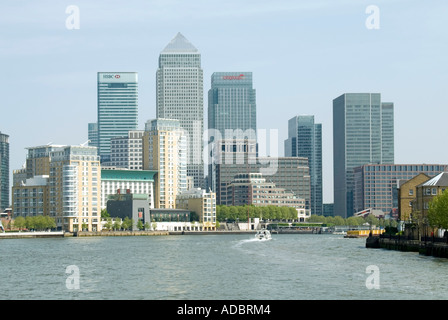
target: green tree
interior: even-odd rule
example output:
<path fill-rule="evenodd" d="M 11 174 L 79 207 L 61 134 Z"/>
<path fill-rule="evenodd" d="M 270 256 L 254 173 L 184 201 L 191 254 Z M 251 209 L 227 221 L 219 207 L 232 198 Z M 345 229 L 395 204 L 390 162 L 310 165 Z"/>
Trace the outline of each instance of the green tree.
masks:
<path fill-rule="evenodd" d="M 427 216 L 429 224 L 432 227 L 444 229 L 448 229 L 448 192 L 443 192 L 442 194 L 435 196 L 429 204 L 429 207 Z"/>
<path fill-rule="evenodd" d="M 20 216 L 18 216 L 18 217 L 14 219 L 14 228 L 16 228 L 20 230 L 25 228 L 26 226 L 26 222 L 24 217 Z"/>
<path fill-rule="evenodd" d="M 110 215 L 107 211 L 107 209 L 102 209 L 101 212 L 101 218 L 106 218 L 110 217 Z"/>
<path fill-rule="evenodd" d="M 34 217 L 28 216 L 25 219 L 25 225 L 28 230 L 32 230 L 36 229 L 35 223 L 35 219 L 32 218 Z"/>
<path fill-rule="evenodd" d="M 112 230 L 113 226 L 112 218 L 111 217 L 107 217 L 106 219 L 106 223 L 104 224 L 104 228 L 108 230 Z"/>
<path fill-rule="evenodd" d="M 122 223 L 122 228 L 125 230 L 131 230 L 133 225 L 133 219 L 128 218 L 130 217 L 125 217 L 125 218 Z"/>
<path fill-rule="evenodd" d="M 138 220 L 137 225 L 138 230 L 143 230 L 144 229 L 144 225 L 142 221 L 140 220 Z"/>
<path fill-rule="evenodd" d="M 122 223 L 121 223 L 120 219 L 116 218 L 118 219 L 115 219 L 115 221 L 113 225 L 113 230 L 120 230 L 121 228 Z"/>

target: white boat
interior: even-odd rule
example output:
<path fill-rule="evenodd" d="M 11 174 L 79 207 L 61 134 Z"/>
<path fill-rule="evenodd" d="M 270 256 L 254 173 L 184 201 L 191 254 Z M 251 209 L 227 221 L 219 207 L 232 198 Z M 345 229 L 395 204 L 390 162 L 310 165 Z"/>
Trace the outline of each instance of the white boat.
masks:
<path fill-rule="evenodd" d="M 271 235 L 270 231 L 266 229 L 261 229 L 260 231 L 259 229 L 255 235 L 255 238 L 261 240 L 270 240 L 272 238 Z"/>

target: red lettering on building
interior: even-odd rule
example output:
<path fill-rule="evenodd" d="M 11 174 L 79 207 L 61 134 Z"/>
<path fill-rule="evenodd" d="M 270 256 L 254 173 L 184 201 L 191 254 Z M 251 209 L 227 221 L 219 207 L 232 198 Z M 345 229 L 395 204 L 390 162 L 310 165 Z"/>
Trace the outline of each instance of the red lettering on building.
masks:
<path fill-rule="evenodd" d="M 245 74 L 241 74 L 238 76 L 223 76 L 222 79 L 225 80 L 239 80 L 243 79 L 244 75 Z"/>

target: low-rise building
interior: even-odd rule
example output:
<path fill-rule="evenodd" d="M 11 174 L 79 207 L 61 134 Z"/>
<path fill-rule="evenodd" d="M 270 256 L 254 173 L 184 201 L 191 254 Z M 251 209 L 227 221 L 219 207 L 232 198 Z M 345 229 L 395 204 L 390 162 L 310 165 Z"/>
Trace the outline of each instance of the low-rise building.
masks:
<path fill-rule="evenodd" d="M 186 209 L 195 212 L 199 217 L 199 221 L 202 225 L 203 230 L 216 230 L 216 194 L 213 192 L 206 192 L 206 190 L 198 188 L 183 191 L 183 192 L 177 196 L 176 201 L 176 208 L 181 209 Z"/>
<path fill-rule="evenodd" d="M 252 205 L 257 206 L 265 206 L 292 207 L 296 209 L 298 213 L 298 219 L 301 220 L 308 218 L 307 211 L 305 207 L 305 200 L 296 196 L 293 192 L 289 192 L 282 188 L 277 187 L 275 183 L 266 180 L 261 173 L 243 173 L 235 176 L 232 182 L 227 185 L 227 197 L 224 204 L 232 206 Z"/>
<path fill-rule="evenodd" d="M 41 215 L 49 215 L 49 203 L 48 194 L 49 187 L 48 183 L 49 175 L 42 175 L 26 179 L 19 185 L 14 185 L 12 188 L 12 198 L 14 217 L 22 216 L 23 217 Z"/>
<path fill-rule="evenodd" d="M 413 202 L 412 211 L 420 214 L 424 217 L 428 215 L 429 204 L 433 198 L 440 194 L 448 188 L 448 172 L 442 172 L 436 176 L 416 186 L 416 196 Z"/>
<path fill-rule="evenodd" d="M 417 191 L 417 186 L 429 180 L 431 177 L 423 173 L 421 173 L 408 180 L 404 179 L 398 180 L 397 185 L 398 193 L 398 219 L 401 221 L 409 221 L 411 216 L 412 209 L 413 203 L 416 197 Z"/>
<path fill-rule="evenodd" d="M 120 218 L 123 220 L 127 217 L 133 220 L 132 231 L 139 230 L 139 222 L 141 222 L 142 226 L 149 226 L 151 221 L 150 214 L 150 209 L 148 195 L 146 194 L 134 194 L 128 189 L 126 190 L 117 190 L 117 194 L 110 195 L 108 196 L 107 207 L 107 211 L 110 216 L 114 218 Z"/>
<path fill-rule="evenodd" d="M 120 168 L 108 167 L 102 167 L 101 172 L 101 208 L 104 209 L 107 207 L 108 196 L 116 194 L 118 190 L 130 190 L 130 193 L 135 194 L 144 194 L 148 196 L 149 207 L 154 209 L 154 182 L 157 171 L 151 170 L 132 170 Z"/>

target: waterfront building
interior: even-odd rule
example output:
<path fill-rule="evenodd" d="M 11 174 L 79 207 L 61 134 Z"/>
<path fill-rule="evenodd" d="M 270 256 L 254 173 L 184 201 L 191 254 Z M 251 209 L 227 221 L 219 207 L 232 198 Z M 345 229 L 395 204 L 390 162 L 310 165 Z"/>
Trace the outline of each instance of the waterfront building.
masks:
<path fill-rule="evenodd" d="M 262 173 L 266 181 L 274 183 L 277 187 L 285 189 L 288 192 L 293 192 L 297 198 L 305 199 L 305 207 L 307 216 L 311 214 L 310 203 L 310 177 L 308 163 L 308 159 L 303 157 L 262 157 L 256 156 L 256 151 L 253 144 L 247 143 L 239 143 L 235 140 L 224 140 L 220 147 L 219 158 L 215 164 L 215 185 L 217 197 L 217 204 L 224 204 L 227 198 L 227 185 L 233 180 L 235 176 L 241 173 Z"/>
<path fill-rule="evenodd" d="M 448 188 L 448 172 L 442 172 L 437 175 L 426 181 L 416 186 L 416 192 L 415 199 L 412 203 L 412 211 L 424 217 L 427 217 L 430 202 L 434 199 L 433 198 L 441 194 Z"/>
<path fill-rule="evenodd" d="M 188 190 L 184 191 L 176 197 L 176 207 L 179 209 L 184 209 L 189 210 L 196 213 L 199 218 L 199 222 L 202 226 L 202 230 L 209 231 L 216 230 L 216 194 L 213 192 L 207 192 L 206 190 L 198 188 Z"/>
<path fill-rule="evenodd" d="M 5 134 L 0 132 L 0 212 L 3 212 L 4 209 L 9 208 L 10 204 L 10 183 L 9 174 L 10 176 L 9 167 L 10 160 L 9 149 L 9 136 Z"/>
<path fill-rule="evenodd" d="M 208 93 L 208 124 L 209 132 L 212 136 L 211 138 L 215 141 L 222 139 L 239 138 L 256 139 L 257 122 L 256 109 L 256 92 L 253 88 L 252 72 L 214 72 L 211 77 L 211 88 Z"/>
<path fill-rule="evenodd" d="M 22 216 L 22 217 L 42 215 L 49 215 L 49 182 L 48 184 L 49 176 L 47 175 L 38 175 L 31 178 L 27 178 L 19 184 L 12 186 L 12 206 L 14 217 Z"/>
<path fill-rule="evenodd" d="M 143 166 L 144 170 L 152 170 L 156 171 L 154 205 L 155 208 L 167 208 L 176 209 L 176 196 L 187 189 L 187 144 L 185 131 L 181 127 L 181 121 L 174 119 L 154 119 L 147 121 L 143 138 Z"/>
<path fill-rule="evenodd" d="M 301 115 L 291 118 L 288 122 L 288 139 L 285 140 L 285 157 L 304 157 L 308 158 L 310 177 L 310 191 L 311 195 L 310 206 L 311 214 L 323 215 L 323 192 L 322 169 L 322 125 L 319 123 L 315 123 L 313 115 Z"/>
<path fill-rule="evenodd" d="M 218 190 L 216 180 L 216 164 L 244 164 L 250 162 L 256 162 L 257 152 L 257 144 L 255 139 L 238 139 L 234 138 L 232 139 L 221 139 L 216 141 L 211 144 L 211 156 L 208 163 L 209 170 L 208 181 L 208 186 L 211 190 L 216 192 Z M 217 197 L 219 203 L 221 202 L 219 194 Z"/>
<path fill-rule="evenodd" d="M 194 181 L 194 186 L 202 188 L 204 183 L 204 178 L 203 157 L 202 153 L 203 147 L 203 132 L 204 128 L 203 121 L 203 71 L 201 67 L 201 55 L 197 48 L 192 45 L 181 33 L 178 33 L 164 49 L 159 56 L 159 62 L 156 77 L 156 118 L 176 119 L 180 121 L 180 125 L 186 131 L 187 145 L 187 175 L 193 177 Z"/>
<path fill-rule="evenodd" d="M 128 131 L 137 130 L 138 122 L 138 74 L 135 72 L 98 72 L 98 87 L 97 130 L 98 151 L 101 158 L 101 162 L 108 162 L 110 159 L 110 140 L 115 137 L 128 135 Z M 94 130 L 91 137 L 94 139 Z"/>
<path fill-rule="evenodd" d="M 133 130 L 128 132 L 128 134 L 124 136 L 112 138 L 111 141 L 111 148 L 110 161 L 108 165 L 114 167 L 132 169 L 143 169 L 143 152 L 142 141 L 144 130 Z"/>
<path fill-rule="evenodd" d="M 54 218 L 58 229 L 71 232 L 84 230 L 91 231 L 101 231 L 101 176 L 100 161 L 96 147 L 74 145 L 72 146 L 64 146 L 59 149 L 50 152 L 49 196 L 49 215 Z"/>
<path fill-rule="evenodd" d="M 334 198 L 334 213 L 345 218 L 353 215 L 355 211 L 353 206 L 354 180 L 353 169 L 364 164 L 373 164 L 394 163 L 394 128 L 393 103 L 386 103 L 381 101 L 381 95 L 377 93 L 345 93 L 333 100 L 333 132 Z"/>
<path fill-rule="evenodd" d="M 119 218 L 123 220 L 126 218 L 132 219 L 133 223 L 132 226 L 132 231 L 138 231 L 140 223 L 142 228 L 150 228 L 150 224 L 151 220 L 150 215 L 150 200 L 147 194 L 140 194 L 132 193 L 129 189 L 123 190 L 118 189 L 116 193 L 108 195 L 107 207 L 107 211 L 112 218 Z"/>
<path fill-rule="evenodd" d="M 353 206 L 355 213 L 370 208 L 376 210 L 380 210 L 386 215 L 399 205 L 397 184 L 402 180 L 408 180 L 422 173 L 432 177 L 447 169 L 448 165 L 438 164 L 368 164 L 361 166 L 354 168 Z"/>
<path fill-rule="evenodd" d="M 154 208 L 154 182 L 157 171 L 145 170 L 135 170 L 107 167 L 101 167 L 101 208 L 103 209 L 107 208 L 107 204 L 108 196 L 117 193 L 117 190 L 128 190 L 132 194 L 142 194 L 147 196 L 149 208 Z"/>
<path fill-rule="evenodd" d="M 403 221 L 409 221 L 411 217 L 412 207 L 413 203 L 415 200 L 417 192 L 417 186 L 418 186 L 432 178 L 424 173 L 420 173 L 409 179 L 402 179 L 397 181 L 398 207 L 398 220 Z"/>
<path fill-rule="evenodd" d="M 305 200 L 297 197 L 293 192 L 289 192 L 282 188 L 277 187 L 275 183 L 266 180 L 261 173 L 242 173 L 236 175 L 232 181 L 227 186 L 227 199 L 223 204 L 230 206 L 242 206 L 246 205 L 261 206 L 293 207 L 297 210 L 298 218 L 304 220 L 310 217 L 306 215 L 305 204 Z"/>

